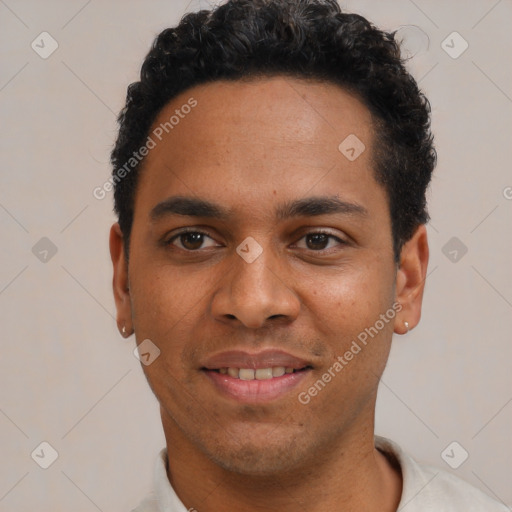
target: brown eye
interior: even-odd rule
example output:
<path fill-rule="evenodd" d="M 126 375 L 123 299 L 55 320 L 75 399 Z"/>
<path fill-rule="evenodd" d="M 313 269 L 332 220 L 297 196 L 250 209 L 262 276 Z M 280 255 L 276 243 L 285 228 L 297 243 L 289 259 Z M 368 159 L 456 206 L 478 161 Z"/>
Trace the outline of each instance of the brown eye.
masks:
<path fill-rule="evenodd" d="M 330 237 L 328 235 L 321 233 L 311 234 L 306 236 L 306 244 L 309 249 L 316 250 L 320 250 L 325 249 L 328 243 Z"/>
<path fill-rule="evenodd" d="M 204 234 L 198 233 L 186 233 L 179 236 L 179 238 L 184 248 L 188 250 L 195 250 L 200 248 L 203 243 Z"/>
<path fill-rule="evenodd" d="M 174 245 L 181 249 L 188 251 L 196 251 L 203 248 L 208 247 L 213 247 L 217 245 L 214 240 L 205 233 L 198 231 L 189 231 L 180 233 L 171 238 L 167 243 L 169 245 Z M 208 240 L 210 241 L 209 245 L 204 245 Z"/>
<path fill-rule="evenodd" d="M 336 245 L 344 245 L 345 243 L 343 240 L 333 235 L 328 233 L 319 232 L 315 232 L 304 235 L 296 246 L 318 252 L 320 251 L 332 248 Z M 335 244 L 331 245 L 333 241 Z"/>

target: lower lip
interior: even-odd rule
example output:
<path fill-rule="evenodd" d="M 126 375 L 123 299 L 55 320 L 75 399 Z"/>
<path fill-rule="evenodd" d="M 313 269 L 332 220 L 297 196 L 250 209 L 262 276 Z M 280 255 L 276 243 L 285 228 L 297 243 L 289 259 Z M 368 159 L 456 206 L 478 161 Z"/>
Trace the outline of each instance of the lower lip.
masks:
<path fill-rule="evenodd" d="M 249 403 L 260 403 L 278 399 L 286 395 L 302 381 L 310 371 L 309 369 L 263 380 L 244 380 L 231 377 L 226 374 L 221 374 L 215 371 L 204 370 L 205 375 L 210 379 L 218 390 L 223 394 L 242 402 Z"/>

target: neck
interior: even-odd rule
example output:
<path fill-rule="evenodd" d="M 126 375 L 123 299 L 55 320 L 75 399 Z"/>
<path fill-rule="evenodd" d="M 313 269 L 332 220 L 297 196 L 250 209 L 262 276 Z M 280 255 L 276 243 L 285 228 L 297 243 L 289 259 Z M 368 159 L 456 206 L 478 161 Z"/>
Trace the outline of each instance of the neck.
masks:
<path fill-rule="evenodd" d="M 364 510 L 370 512 L 396 512 L 402 489 L 401 475 L 374 446 L 373 415 L 365 430 L 359 425 L 343 435 L 335 446 L 331 445 L 323 451 L 316 450 L 312 459 L 283 474 L 249 475 L 232 472 L 221 467 L 194 446 L 166 414 L 162 412 L 162 417 L 169 457 L 168 478 L 177 494 L 186 507 L 194 508 L 202 512 L 216 512 L 227 508 L 249 512 L 268 512 L 278 510 L 282 512 L 296 512 L 297 508 L 314 512 L 329 510 L 340 511 Z"/>

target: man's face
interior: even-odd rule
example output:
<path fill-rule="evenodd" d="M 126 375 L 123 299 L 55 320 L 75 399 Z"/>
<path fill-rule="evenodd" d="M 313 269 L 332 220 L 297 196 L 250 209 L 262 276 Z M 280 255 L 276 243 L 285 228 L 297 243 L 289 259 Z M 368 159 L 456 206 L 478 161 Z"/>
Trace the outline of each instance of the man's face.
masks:
<path fill-rule="evenodd" d="M 250 82 L 215 82 L 187 91 L 161 111 L 152 129 L 169 120 L 192 96 L 198 103 L 148 154 L 138 184 L 130 246 L 128 303 L 138 344 L 147 338 L 161 350 L 159 358 L 143 369 L 161 405 L 165 434 L 178 438 L 223 467 L 247 474 L 264 474 L 289 469 L 335 452 L 336 443 L 371 429 L 378 380 L 387 360 L 395 319 L 386 323 L 341 369 L 332 370 L 336 359 L 349 351 L 353 341 L 392 308 L 395 298 L 396 269 L 393 256 L 391 225 L 386 191 L 375 181 L 372 160 L 373 136 L 370 112 L 359 100 L 336 86 L 278 77 Z M 214 204 L 225 215 L 213 216 L 210 208 L 187 208 L 187 201 L 172 202 L 177 197 Z M 338 150 L 340 143 L 354 134 L 367 148 L 354 160 L 361 148 Z M 316 393 L 307 392 L 331 367 L 331 380 Z M 322 200 L 331 200 L 329 209 Z"/>

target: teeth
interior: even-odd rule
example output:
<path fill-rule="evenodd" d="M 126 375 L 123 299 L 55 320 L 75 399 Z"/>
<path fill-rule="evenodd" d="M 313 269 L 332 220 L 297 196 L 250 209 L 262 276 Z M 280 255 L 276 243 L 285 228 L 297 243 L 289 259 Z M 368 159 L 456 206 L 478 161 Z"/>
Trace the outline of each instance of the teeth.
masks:
<path fill-rule="evenodd" d="M 277 377 L 281 376 L 285 374 L 285 367 L 276 367 L 272 368 L 272 375 L 273 377 Z"/>
<path fill-rule="evenodd" d="M 267 380 L 275 377 L 279 377 L 285 374 L 290 374 L 294 372 L 294 368 L 276 367 L 262 368 L 256 369 L 238 368 L 231 367 L 227 368 L 220 368 L 219 373 L 228 375 L 233 378 L 238 378 L 242 380 Z"/>
<path fill-rule="evenodd" d="M 237 368 L 233 368 L 229 367 L 227 371 L 228 375 L 234 378 L 238 378 L 239 376 L 239 369 Z"/>
<path fill-rule="evenodd" d="M 240 369 L 239 372 L 239 378 L 242 380 L 254 380 L 255 376 L 255 370 L 253 369 Z"/>
<path fill-rule="evenodd" d="M 257 369 L 255 373 L 255 378 L 258 380 L 262 380 L 271 379 L 273 375 L 272 368 L 266 368 L 264 369 Z"/>

